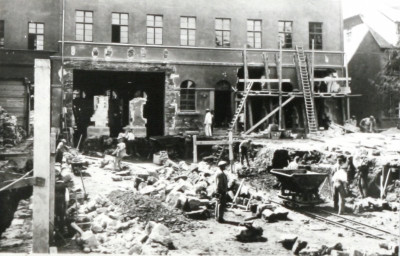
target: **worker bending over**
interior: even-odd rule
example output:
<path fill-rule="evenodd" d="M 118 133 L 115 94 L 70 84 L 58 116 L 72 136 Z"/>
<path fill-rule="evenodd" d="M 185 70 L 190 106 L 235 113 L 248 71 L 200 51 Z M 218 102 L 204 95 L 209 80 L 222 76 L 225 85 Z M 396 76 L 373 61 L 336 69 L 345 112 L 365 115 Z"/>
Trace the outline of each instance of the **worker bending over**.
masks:
<path fill-rule="evenodd" d="M 227 162 L 221 160 L 218 164 L 218 169 L 219 169 L 216 173 L 216 189 L 215 193 L 218 200 L 215 209 L 215 217 L 217 221 L 221 223 L 225 221 L 224 220 L 223 217 L 226 206 L 226 200 L 228 188 L 228 180 L 226 175 L 224 172 L 225 168 L 226 170 Z"/>
<path fill-rule="evenodd" d="M 347 192 L 347 174 L 346 170 L 347 166 L 345 163 L 345 157 L 343 156 L 339 156 L 337 161 L 338 167 L 332 178 L 332 179 L 334 190 L 333 199 L 334 197 L 334 209 L 337 210 L 340 215 L 345 213 L 345 199 Z"/>
<path fill-rule="evenodd" d="M 244 159 L 246 159 L 248 167 L 250 167 L 249 159 L 248 155 L 250 150 L 251 150 L 251 140 L 245 140 L 241 142 L 239 146 L 239 152 L 242 166 L 244 162 Z"/>

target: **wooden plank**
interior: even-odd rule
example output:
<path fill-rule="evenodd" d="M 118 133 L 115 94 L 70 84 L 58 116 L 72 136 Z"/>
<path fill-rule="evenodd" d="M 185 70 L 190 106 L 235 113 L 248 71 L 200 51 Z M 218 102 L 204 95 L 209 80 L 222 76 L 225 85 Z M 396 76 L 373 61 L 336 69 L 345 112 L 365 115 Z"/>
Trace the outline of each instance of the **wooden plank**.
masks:
<path fill-rule="evenodd" d="M 265 117 L 262 119 L 256 124 L 244 133 L 246 135 L 253 131 L 255 129 L 260 125 L 267 120 L 277 112 L 279 111 L 280 107 L 283 107 L 287 104 L 292 100 L 296 97 L 295 96 L 291 96 L 291 97 L 284 102 L 283 102 L 281 106 L 279 107 L 278 107 L 272 111 Z"/>
<path fill-rule="evenodd" d="M 244 72 L 244 91 L 248 90 L 247 89 L 249 77 L 248 76 L 247 59 L 247 44 L 245 44 L 244 47 L 243 54 Z M 247 126 L 247 105 L 245 101 L 243 106 L 244 118 L 244 130 L 246 130 Z"/>
<path fill-rule="evenodd" d="M 50 227 L 49 218 L 50 220 L 50 188 L 49 184 L 50 178 L 50 118 L 51 114 L 50 109 L 51 90 L 50 77 L 50 60 L 42 59 L 35 59 L 35 68 L 34 72 L 35 82 L 35 94 L 40 96 L 40 100 L 35 100 L 35 111 L 34 128 L 35 132 L 34 141 L 34 176 L 45 179 L 45 186 L 41 187 L 35 186 L 33 192 L 33 249 L 32 247 L 33 253 L 48 253 L 50 237 L 49 235 Z"/>
<path fill-rule="evenodd" d="M 14 184 L 13 184 L 5 189 L 4 191 L 26 187 L 37 185 L 35 186 L 43 186 L 45 182 L 44 179 L 37 177 L 28 177 L 20 180 Z M 16 180 L 8 180 L 10 181 L 5 181 L 1 183 L 0 184 L 0 188 L 3 188 L 14 182 Z"/>
<path fill-rule="evenodd" d="M 193 135 L 193 163 L 197 163 L 197 135 Z"/>
<path fill-rule="evenodd" d="M 229 144 L 229 141 L 227 140 L 217 140 L 213 141 L 198 141 L 197 140 L 196 145 L 225 145 Z"/>
<path fill-rule="evenodd" d="M 228 145 L 229 149 L 229 158 L 231 166 L 232 166 L 233 162 L 234 162 L 233 151 L 233 134 L 230 130 L 230 132 L 228 132 L 229 146 Z"/>
<path fill-rule="evenodd" d="M 265 77 L 266 79 L 270 79 L 269 74 L 268 60 L 268 56 L 266 52 L 265 52 L 262 54 L 263 58 L 264 67 Z M 268 91 L 271 91 L 271 83 L 269 82 L 265 82 L 267 83 L 267 87 Z"/>
<path fill-rule="evenodd" d="M 315 83 L 316 82 L 323 82 L 328 81 L 326 82 L 335 81 L 351 81 L 351 78 L 346 78 L 340 77 L 336 78 L 332 78 L 326 77 L 328 78 L 315 78 L 313 79 Z"/>
<path fill-rule="evenodd" d="M 251 82 L 268 83 L 279 83 L 279 79 L 249 79 L 246 81 L 250 82 L 251 80 Z M 291 81 L 291 79 L 283 79 L 280 81 L 290 83 Z M 245 80 L 243 79 L 239 79 L 239 82 L 245 82 Z"/>

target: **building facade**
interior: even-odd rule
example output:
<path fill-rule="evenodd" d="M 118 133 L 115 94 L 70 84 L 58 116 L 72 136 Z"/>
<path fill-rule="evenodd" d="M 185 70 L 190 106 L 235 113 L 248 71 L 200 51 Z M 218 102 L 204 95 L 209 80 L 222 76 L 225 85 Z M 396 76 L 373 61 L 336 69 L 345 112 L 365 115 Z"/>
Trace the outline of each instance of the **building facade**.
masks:
<path fill-rule="evenodd" d="M 17 21 L 17 15 L 10 14 L 19 11 L 15 3 L 0 0 L 7 11 L 0 11 L 0 21 L 4 21 L 4 49 L 0 49 L 0 54 L 6 55 L 6 51 L 19 49 L 30 58 L 46 58 L 51 55 L 53 96 L 53 125 L 59 127 L 80 126 L 83 131 L 91 122 L 89 117 L 93 114 L 93 96 L 109 94 L 111 99 L 109 119 L 112 136 L 128 123 L 127 104 L 133 97 L 147 95 L 147 102 L 144 108 L 144 115 L 147 119 L 147 136 L 176 134 L 186 130 L 201 130 L 206 109 L 214 110 L 214 121 L 216 128 L 226 128 L 235 111 L 238 90 L 244 89 L 238 79 L 243 78 L 244 48 L 246 48 L 249 78 L 259 78 L 266 75 L 270 78 L 278 78 L 278 70 L 276 62 L 280 52 L 279 41 L 282 47 L 282 78 L 290 79 L 290 83 L 284 83 L 282 89 L 287 92 L 300 91 L 294 59 L 295 45 L 302 45 L 309 59 L 313 56 L 314 75 L 321 78 L 333 73 L 344 76 L 343 31 L 341 4 L 340 0 L 324 0 L 316 2 L 309 0 L 255 0 L 247 1 L 243 0 L 211 2 L 207 0 L 192 2 L 183 0 L 167 1 L 152 0 L 140 1 L 119 0 L 115 1 L 98 0 L 94 1 L 63 0 L 57 1 L 17 1 L 30 8 L 26 23 Z M 332 121 L 341 123 L 346 116 L 345 96 L 330 95 L 322 97 L 316 93 L 316 110 L 319 120 L 328 115 Z M 247 126 L 251 126 L 279 104 L 277 97 L 252 97 L 248 102 Z M 305 127 L 304 98 L 298 97 L 285 107 L 283 127 L 290 128 L 295 126 Z M 73 114 L 76 107 L 82 109 L 80 118 Z M 261 90 L 261 84 L 256 84 L 253 90 Z M 311 55 L 312 41 L 315 49 Z M 6 75 L 1 74 L 0 79 L 5 79 Z M 274 83 L 271 90 L 277 89 Z M 17 30 L 11 26 L 20 26 Z"/>

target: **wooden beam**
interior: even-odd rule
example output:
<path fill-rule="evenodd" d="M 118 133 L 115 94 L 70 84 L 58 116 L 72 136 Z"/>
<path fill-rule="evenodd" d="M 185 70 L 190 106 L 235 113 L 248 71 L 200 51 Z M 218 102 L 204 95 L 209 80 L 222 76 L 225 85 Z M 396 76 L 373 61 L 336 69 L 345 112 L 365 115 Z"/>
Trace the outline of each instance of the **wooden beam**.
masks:
<path fill-rule="evenodd" d="M 282 129 L 282 92 L 282 42 L 280 39 L 279 44 L 279 67 L 278 75 L 279 83 L 279 122 L 279 129 Z"/>
<path fill-rule="evenodd" d="M 234 161 L 233 152 L 233 135 L 232 131 L 229 131 L 228 134 L 228 139 L 229 147 L 228 145 L 229 151 L 229 156 L 230 164 L 232 165 Z"/>
<path fill-rule="evenodd" d="M 2 188 L 8 186 L 4 191 L 31 186 L 44 186 L 45 182 L 46 181 L 42 178 L 38 177 L 26 177 L 28 178 L 24 178 L 11 185 L 9 185 L 17 180 L 11 180 L 0 183 L 0 187 Z"/>
<path fill-rule="evenodd" d="M 251 82 L 266 83 L 279 83 L 280 80 L 278 79 L 247 79 L 247 82 Z M 282 82 L 289 82 L 287 83 L 291 82 L 291 79 L 281 79 Z M 239 79 L 239 82 L 245 82 L 245 80 L 243 79 Z"/>
<path fill-rule="evenodd" d="M 270 79 L 269 74 L 270 73 L 268 65 L 268 56 L 266 52 L 265 52 L 262 54 L 264 66 L 265 76 L 266 79 Z M 264 82 L 264 84 L 267 83 L 267 87 L 268 91 L 271 91 L 271 83 L 269 82 Z"/>
<path fill-rule="evenodd" d="M 252 127 L 244 133 L 246 135 L 253 131 L 255 129 L 260 125 L 267 120 L 277 112 L 283 107 L 289 103 L 289 102 L 295 98 L 295 96 L 292 96 L 284 102 L 279 106 L 268 114 L 267 116 L 262 119 Z"/>
<path fill-rule="evenodd" d="M 229 141 L 227 140 L 217 140 L 213 141 L 198 141 L 197 140 L 196 145 L 228 145 L 229 143 Z"/>
<path fill-rule="evenodd" d="M 50 130 L 51 104 L 50 59 L 35 59 L 34 73 L 35 81 L 35 94 L 39 100 L 35 100 L 35 108 L 34 129 L 35 133 L 34 138 L 34 176 L 45 180 L 45 183 L 43 187 L 35 186 L 33 190 L 33 249 L 32 247 L 33 253 L 40 253 L 45 254 L 49 253 L 49 246 L 50 238 L 49 234 L 50 228 L 50 182 L 51 178 L 50 171 Z"/>
<path fill-rule="evenodd" d="M 249 97 L 247 100 L 248 108 L 248 112 L 249 116 L 248 118 L 249 122 L 249 126 L 252 127 L 253 125 L 253 114 L 251 100 Z"/>

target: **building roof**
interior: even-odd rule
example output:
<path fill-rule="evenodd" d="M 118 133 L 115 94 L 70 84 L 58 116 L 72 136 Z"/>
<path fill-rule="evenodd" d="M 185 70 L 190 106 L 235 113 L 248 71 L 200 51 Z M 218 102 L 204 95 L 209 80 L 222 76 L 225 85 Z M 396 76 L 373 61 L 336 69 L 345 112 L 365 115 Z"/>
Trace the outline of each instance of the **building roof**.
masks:
<path fill-rule="evenodd" d="M 377 32 L 373 29 L 371 28 L 367 25 L 371 34 L 380 48 L 385 49 L 394 48 L 394 45 L 391 44 L 386 40 Z"/>

